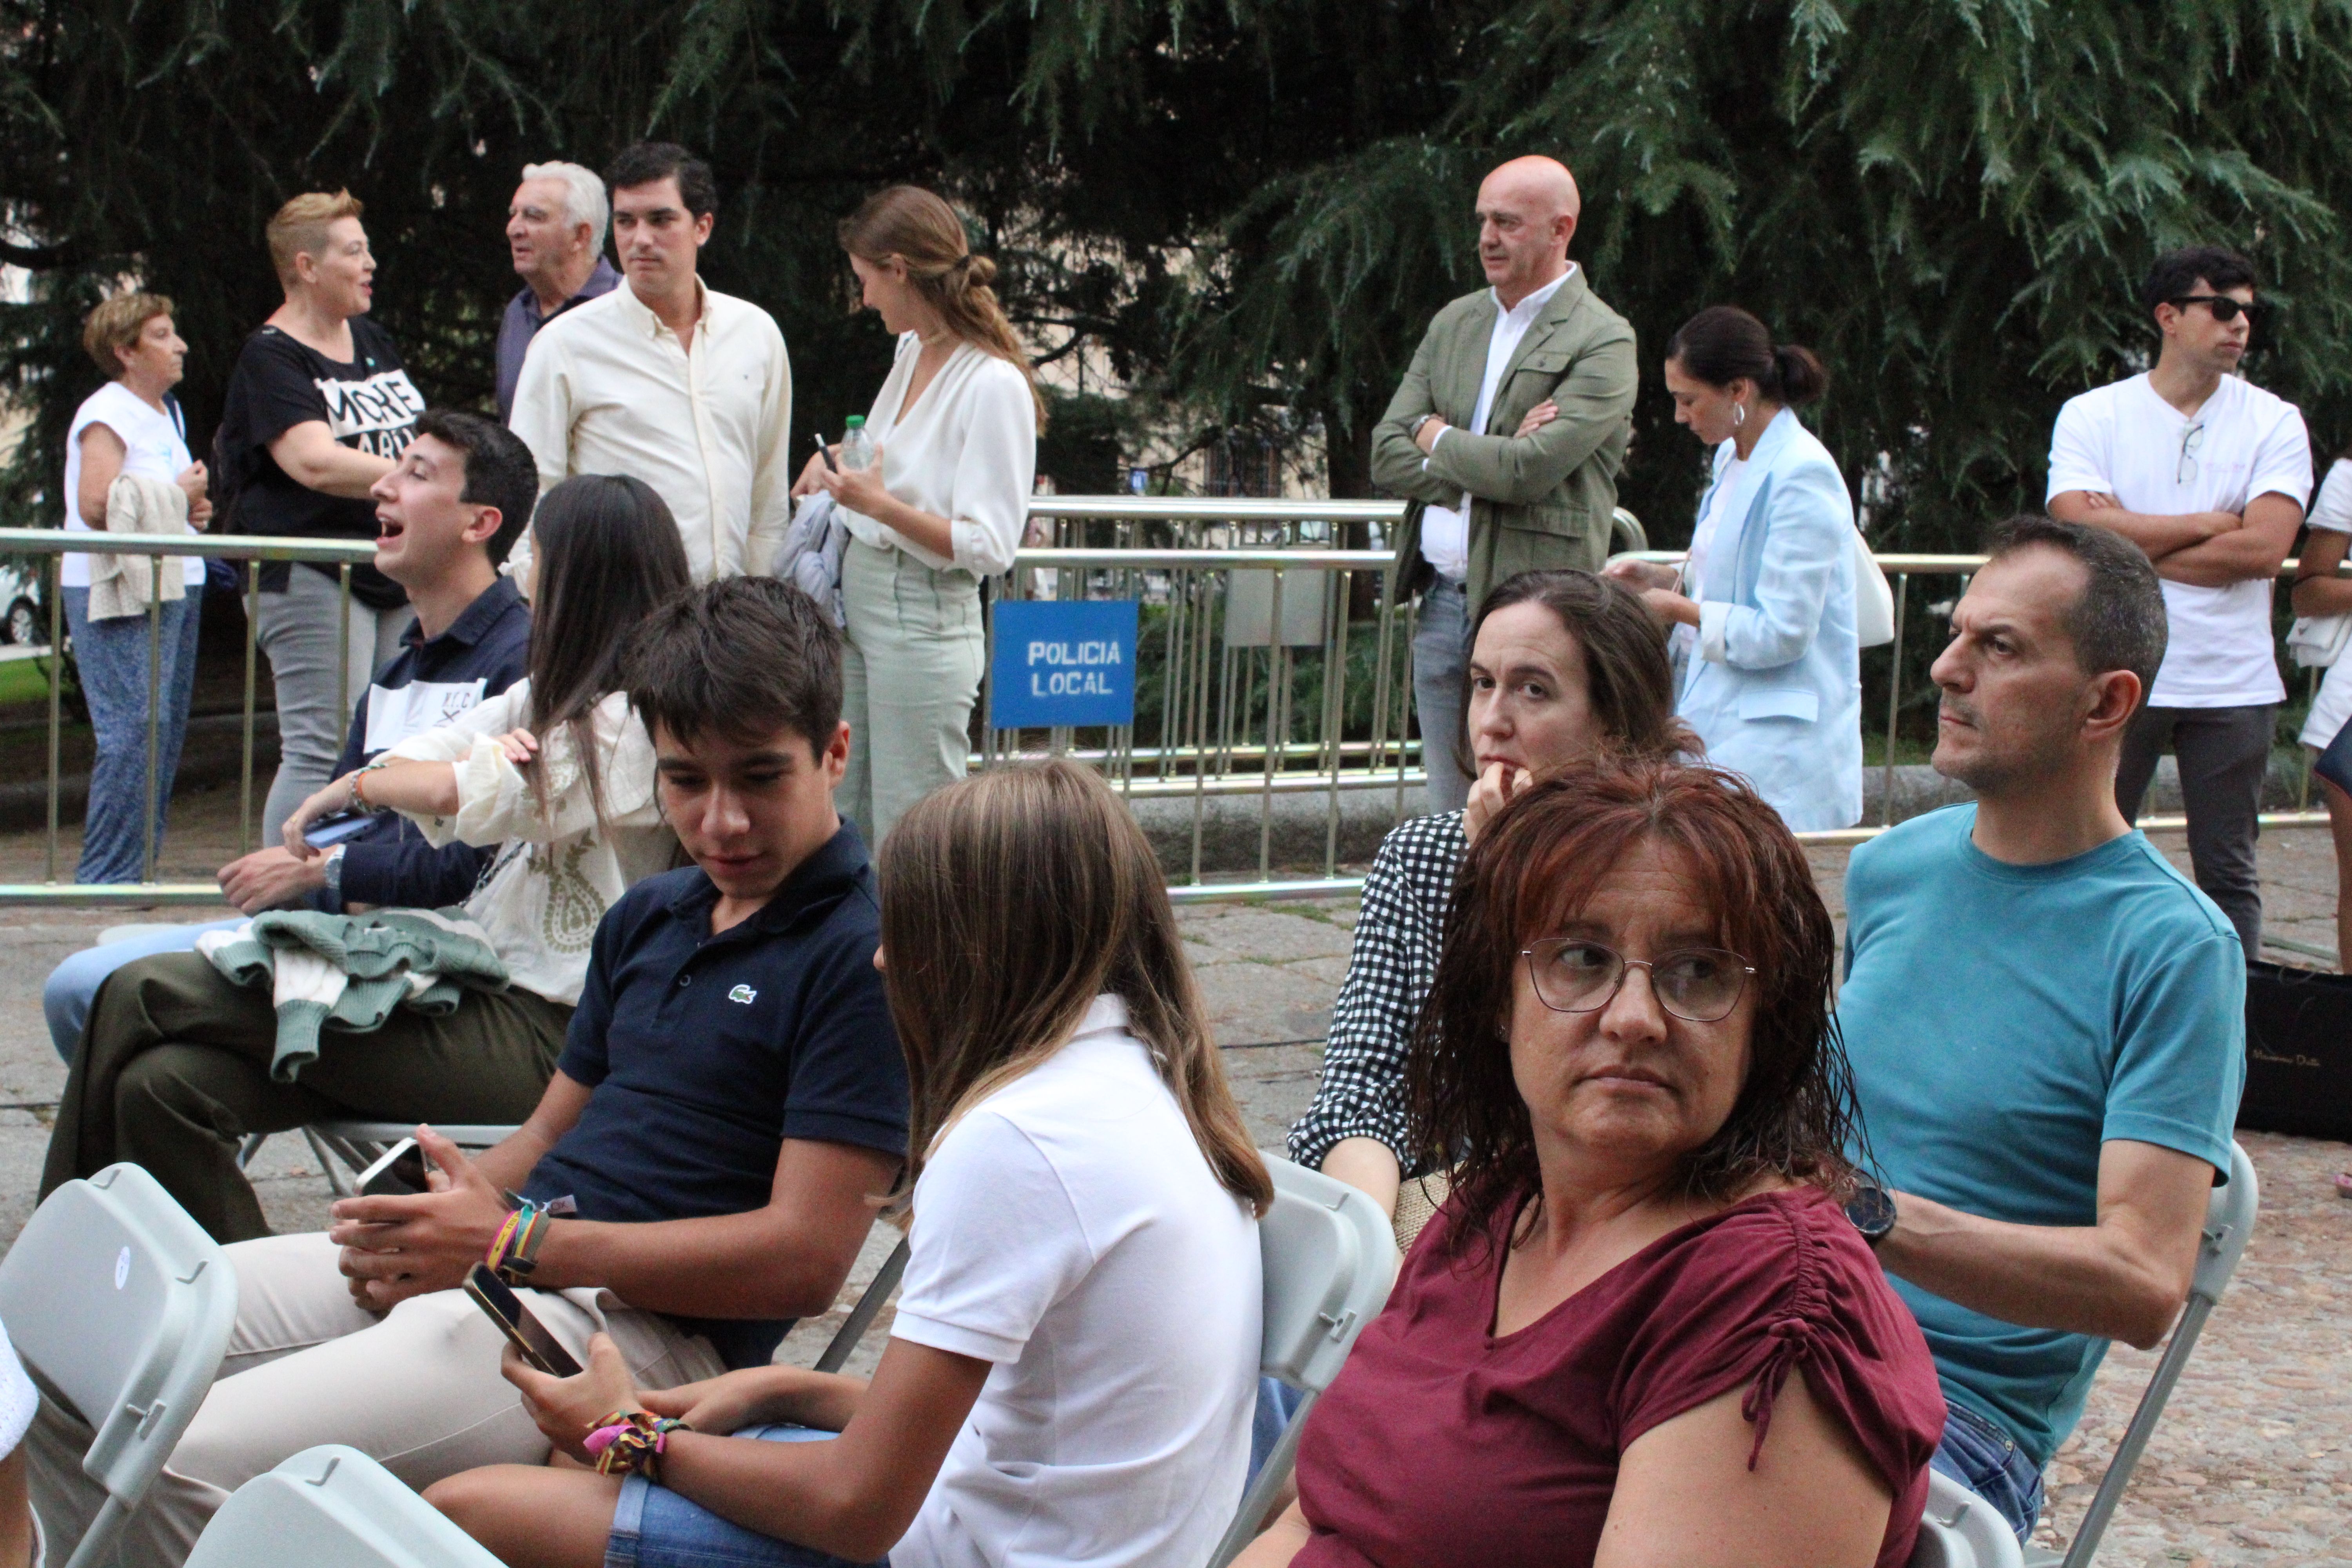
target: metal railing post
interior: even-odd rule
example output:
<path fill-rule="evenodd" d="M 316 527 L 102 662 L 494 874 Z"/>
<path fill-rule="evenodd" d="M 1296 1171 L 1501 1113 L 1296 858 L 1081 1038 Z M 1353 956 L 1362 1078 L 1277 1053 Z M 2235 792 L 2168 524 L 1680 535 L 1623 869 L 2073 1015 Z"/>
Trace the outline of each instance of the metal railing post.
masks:
<path fill-rule="evenodd" d="M 1907 602 L 1908 573 L 1898 573 L 1896 582 L 1889 700 L 1882 787 L 1882 825 L 1893 824 L 1895 752 L 1903 669 L 1905 619 Z"/>
<path fill-rule="evenodd" d="M 248 587 L 246 604 L 245 659 L 240 770 L 239 840 L 240 857 L 253 852 L 253 791 L 257 699 L 257 627 L 262 563 L 257 557 L 248 562 Z"/>
<path fill-rule="evenodd" d="M 163 556 L 151 556 L 151 597 L 149 612 L 149 668 L 142 858 L 141 882 L 155 882 L 157 847 L 156 822 L 160 780 L 161 659 L 162 589 Z"/>
<path fill-rule="evenodd" d="M 47 745 L 46 836 L 46 881 L 53 885 L 58 882 L 59 799 L 61 763 L 61 692 L 66 648 L 62 619 L 62 556 L 57 556 L 45 563 L 48 585 L 50 665 L 47 732 Z"/>

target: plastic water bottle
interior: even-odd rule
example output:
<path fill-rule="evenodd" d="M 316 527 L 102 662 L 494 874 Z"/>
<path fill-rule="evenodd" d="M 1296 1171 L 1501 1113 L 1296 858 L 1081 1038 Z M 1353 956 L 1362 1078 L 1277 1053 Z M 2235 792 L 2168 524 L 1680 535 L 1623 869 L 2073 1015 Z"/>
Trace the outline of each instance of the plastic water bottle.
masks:
<path fill-rule="evenodd" d="M 866 430 L 864 416 L 852 415 L 846 419 L 845 435 L 840 445 L 839 460 L 845 470 L 861 470 L 871 467 L 875 459 L 874 444 Z"/>

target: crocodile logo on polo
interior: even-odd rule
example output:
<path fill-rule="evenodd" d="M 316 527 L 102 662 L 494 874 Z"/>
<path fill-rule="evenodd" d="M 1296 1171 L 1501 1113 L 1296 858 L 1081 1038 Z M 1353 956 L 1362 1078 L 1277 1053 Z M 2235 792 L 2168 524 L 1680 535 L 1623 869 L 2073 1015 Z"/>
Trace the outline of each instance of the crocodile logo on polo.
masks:
<path fill-rule="evenodd" d="M 739 984 L 731 988 L 728 994 L 728 998 L 730 1002 L 745 1005 L 749 1005 L 754 1002 L 758 992 L 748 984 Z"/>

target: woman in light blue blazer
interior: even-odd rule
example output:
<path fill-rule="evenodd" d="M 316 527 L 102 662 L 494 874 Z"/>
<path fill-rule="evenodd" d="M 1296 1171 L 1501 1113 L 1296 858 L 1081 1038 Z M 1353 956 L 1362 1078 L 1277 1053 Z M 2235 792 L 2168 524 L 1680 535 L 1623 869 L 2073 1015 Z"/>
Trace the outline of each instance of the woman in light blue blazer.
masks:
<path fill-rule="evenodd" d="M 1637 590 L 1669 629 L 1678 667 L 1677 713 L 1705 742 L 1709 762 L 1744 773 L 1795 831 L 1845 827 L 1860 819 L 1862 771 L 1853 513 L 1847 487 L 1825 447 L 1800 423 L 1794 408 L 1822 394 L 1828 377 L 1817 358 L 1802 347 L 1775 344 L 1764 324 L 1742 310 L 1717 305 L 1694 317 L 1670 339 L 1664 374 L 1680 422 L 1715 448 L 1713 480 L 1701 502 L 1690 558 L 1682 569 L 1626 561 L 1608 569 Z"/>

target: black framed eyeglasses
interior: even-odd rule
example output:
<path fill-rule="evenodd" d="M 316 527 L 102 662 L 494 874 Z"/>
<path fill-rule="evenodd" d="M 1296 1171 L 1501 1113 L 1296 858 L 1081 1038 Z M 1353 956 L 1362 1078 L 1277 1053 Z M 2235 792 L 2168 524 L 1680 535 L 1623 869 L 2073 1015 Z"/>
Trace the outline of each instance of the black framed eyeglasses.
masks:
<path fill-rule="evenodd" d="M 2166 301 L 2179 309 L 2196 304 L 2206 304 L 2213 320 L 2219 323 L 2227 324 L 2236 320 L 2242 310 L 2258 322 L 2265 317 L 2270 308 L 2265 301 L 2246 302 L 2227 295 L 2207 294 L 2177 297 Z"/>
<path fill-rule="evenodd" d="M 1553 938 L 1537 942 L 1522 951 L 1538 999 L 1552 1010 L 1566 1013 L 1593 1012 L 1606 1006 L 1619 992 L 1631 967 L 1647 970 L 1652 988 L 1664 1010 L 1688 1022 L 1710 1023 L 1721 1020 L 1737 1006 L 1748 978 L 1757 973 L 1739 954 L 1709 947 L 1680 950 L 1647 961 L 1627 958 L 1605 943 L 1583 938 Z"/>

